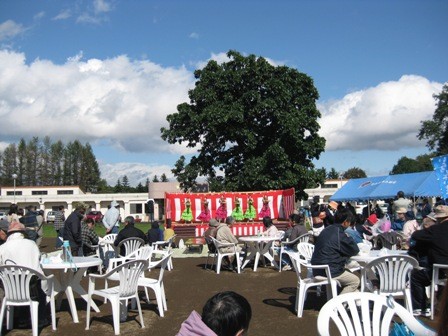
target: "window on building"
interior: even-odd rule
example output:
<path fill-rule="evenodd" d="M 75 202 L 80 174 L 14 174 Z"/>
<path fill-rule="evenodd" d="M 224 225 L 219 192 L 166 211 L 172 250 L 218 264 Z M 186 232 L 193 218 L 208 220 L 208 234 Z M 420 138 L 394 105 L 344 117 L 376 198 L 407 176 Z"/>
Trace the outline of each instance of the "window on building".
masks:
<path fill-rule="evenodd" d="M 39 190 L 35 191 L 32 191 L 32 195 L 48 195 L 48 191 L 44 190 Z"/>
<path fill-rule="evenodd" d="M 14 196 L 14 191 L 7 191 L 7 196 Z M 15 193 L 16 197 L 18 194 L 19 196 L 22 195 L 22 191 L 16 191 Z"/>
<path fill-rule="evenodd" d="M 143 214 L 143 205 L 140 203 L 131 203 L 130 206 L 130 213 L 133 214 Z"/>
<path fill-rule="evenodd" d="M 338 188 L 338 184 L 324 184 L 323 183 L 322 188 Z"/>
<path fill-rule="evenodd" d="M 74 194 L 74 191 L 72 190 L 57 190 L 57 194 L 60 195 L 69 195 Z"/>

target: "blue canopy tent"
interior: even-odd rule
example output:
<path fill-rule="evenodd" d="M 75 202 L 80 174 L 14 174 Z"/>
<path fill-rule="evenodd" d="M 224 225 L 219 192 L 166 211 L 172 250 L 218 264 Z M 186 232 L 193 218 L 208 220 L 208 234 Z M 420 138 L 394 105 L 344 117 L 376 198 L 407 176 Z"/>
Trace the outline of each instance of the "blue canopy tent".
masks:
<path fill-rule="evenodd" d="M 330 198 L 330 200 L 339 201 L 368 200 L 374 200 L 394 198 L 398 191 L 403 191 L 406 197 L 430 197 L 441 196 L 441 190 L 434 171 L 426 172 L 382 176 L 376 177 L 353 179 L 348 182 Z"/>

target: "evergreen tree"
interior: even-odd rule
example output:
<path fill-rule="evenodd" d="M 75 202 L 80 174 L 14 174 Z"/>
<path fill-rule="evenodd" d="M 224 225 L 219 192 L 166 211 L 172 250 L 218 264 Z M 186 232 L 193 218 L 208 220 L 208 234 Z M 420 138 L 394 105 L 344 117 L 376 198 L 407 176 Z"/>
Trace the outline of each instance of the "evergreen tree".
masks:
<path fill-rule="evenodd" d="M 158 175 L 154 175 L 152 182 L 159 182 L 159 180 L 157 176 Z"/>
<path fill-rule="evenodd" d="M 161 182 L 169 182 L 169 181 L 165 173 L 164 172 L 161 176 Z"/>
<path fill-rule="evenodd" d="M 118 179 L 116 185 L 114 187 L 114 191 L 115 193 L 119 193 L 123 192 L 123 189 L 120 179 Z"/>

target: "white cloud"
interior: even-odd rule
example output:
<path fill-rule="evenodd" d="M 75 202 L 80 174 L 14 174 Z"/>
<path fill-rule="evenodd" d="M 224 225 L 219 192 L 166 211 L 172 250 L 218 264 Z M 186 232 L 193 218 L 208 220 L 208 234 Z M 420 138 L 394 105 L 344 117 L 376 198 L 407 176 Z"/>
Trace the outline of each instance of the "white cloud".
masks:
<path fill-rule="evenodd" d="M 321 103 L 318 107 L 322 114 L 320 134 L 326 138 L 327 142 L 326 150 L 351 150 L 358 151 L 378 149 L 379 150 L 394 151 L 406 148 L 415 148 L 425 146 L 416 137 L 421 125 L 420 121 L 431 119 L 435 109 L 435 102 L 433 95 L 441 91 L 443 84 L 430 81 L 423 77 L 414 75 L 404 75 L 397 81 L 383 82 L 376 86 L 348 94 L 340 100 Z"/>
<path fill-rule="evenodd" d="M 2 121 L 2 131 L 0 135 L 0 141 L 25 138 L 35 135 L 42 137 L 48 134 L 53 139 L 72 140 L 77 139 L 87 141 L 94 145 L 96 140 L 107 140 L 118 149 L 129 152 L 161 152 L 190 153 L 184 147 L 177 145 L 170 146 L 160 138 L 160 127 L 167 126 L 166 115 L 177 112 L 177 105 L 188 100 L 188 90 L 194 87 L 194 75 L 183 67 L 175 68 L 169 67 L 165 68 L 149 61 L 131 61 L 126 55 L 104 60 L 94 59 L 82 61 L 82 53 L 70 58 L 65 64 L 57 65 L 47 60 L 36 60 L 26 65 L 24 54 L 4 50 L 0 52 L 0 117 Z M 17 122 L 17 116 L 26 122 Z"/>
<path fill-rule="evenodd" d="M 45 12 L 43 11 L 38 12 L 40 13 L 35 14 L 33 18 L 36 20 L 40 20 L 41 19 L 45 16 Z"/>
<path fill-rule="evenodd" d="M 189 36 L 189 38 L 195 39 L 199 39 L 199 34 L 195 32 L 192 32 Z"/>
<path fill-rule="evenodd" d="M 26 27 L 25 29 L 22 24 L 17 23 L 12 20 L 8 20 L 0 24 L 0 41 L 13 38 L 21 34 L 26 31 Z"/>
<path fill-rule="evenodd" d="M 62 11 L 54 17 L 53 18 L 52 20 L 65 20 L 71 17 L 72 15 L 70 8 Z"/>
<path fill-rule="evenodd" d="M 94 4 L 93 2 L 94 7 L 94 11 L 96 14 L 101 13 L 105 13 L 111 11 L 111 6 L 107 1 L 103 0 L 94 0 Z"/>
<path fill-rule="evenodd" d="M 121 182 L 125 174 L 129 180 L 130 186 L 136 187 L 140 183 L 144 186 L 148 178 L 151 181 L 156 174 L 160 180 L 161 175 L 164 174 L 167 176 L 168 180 L 174 182 L 175 178 L 171 172 L 172 167 L 165 165 L 148 165 L 140 163 L 123 163 L 107 164 L 100 164 L 101 177 L 107 181 L 110 186 L 115 186 L 119 178 Z"/>
<path fill-rule="evenodd" d="M 228 57 L 226 52 L 221 52 L 219 53 L 211 53 L 211 57 L 207 60 L 204 61 L 200 61 L 192 64 L 195 68 L 200 69 L 204 68 L 210 60 L 213 60 L 220 64 L 230 61 L 230 58 Z M 286 63 L 283 61 L 277 61 L 267 57 L 264 57 L 268 63 L 274 66 L 284 65 Z M 243 53 L 242 54 L 243 56 L 247 56 L 247 54 Z"/>

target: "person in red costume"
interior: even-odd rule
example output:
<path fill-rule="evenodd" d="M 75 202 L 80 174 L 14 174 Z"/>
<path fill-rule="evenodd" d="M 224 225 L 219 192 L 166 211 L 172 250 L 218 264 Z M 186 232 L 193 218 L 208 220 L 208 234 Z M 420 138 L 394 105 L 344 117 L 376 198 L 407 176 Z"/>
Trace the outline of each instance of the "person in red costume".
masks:
<path fill-rule="evenodd" d="M 267 196 L 265 196 L 267 195 L 263 196 L 263 205 L 258 215 L 259 218 L 270 217 L 271 217 L 271 211 L 269 205 L 269 200 Z"/>
<path fill-rule="evenodd" d="M 204 199 L 202 203 L 203 205 L 203 209 L 197 218 L 199 220 L 202 222 L 209 222 L 211 218 L 211 214 L 208 206 L 209 204 L 208 200 L 206 199 Z"/>
<path fill-rule="evenodd" d="M 224 222 L 227 217 L 227 210 L 226 199 L 224 195 L 222 195 L 219 202 L 220 204 L 220 205 L 216 211 L 216 216 L 215 216 L 219 223 L 220 222 Z"/>

